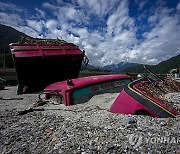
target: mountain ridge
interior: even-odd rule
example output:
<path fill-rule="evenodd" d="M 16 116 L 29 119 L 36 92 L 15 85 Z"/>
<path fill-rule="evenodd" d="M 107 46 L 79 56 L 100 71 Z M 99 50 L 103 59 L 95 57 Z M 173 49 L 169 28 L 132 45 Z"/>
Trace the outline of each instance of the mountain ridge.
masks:
<path fill-rule="evenodd" d="M 116 72 L 123 72 L 126 68 L 139 65 L 138 63 L 131 63 L 127 62 L 123 63 L 125 62 L 121 62 L 117 64 L 107 65 L 101 68 L 103 69 Z"/>
<path fill-rule="evenodd" d="M 20 41 L 21 37 L 22 37 L 26 36 L 27 38 L 27 35 L 9 26 L 4 25 L 0 24 L 0 51 L 3 51 L 4 53 L 4 49 L 6 53 L 10 53 L 9 45 L 10 43 L 14 43 Z"/>
<path fill-rule="evenodd" d="M 21 39 L 21 37 L 25 37 L 26 36 L 27 38 L 27 35 L 9 26 L 4 25 L 0 24 L 0 68 L 12 68 L 14 67 L 12 57 L 10 53 L 9 43 L 10 45 L 10 43 L 14 43 L 20 41 Z M 5 63 L 3 62 L 4 60 L 4 53 L 6 53 L 5 58 Z"/>
<path fill-rule="evenodd" d="M 165 74 L 169 73 L 170 70 L 174 68 L 180 68 L 180 54 L 177 54 L 179 55 L 170 58 L 164 61 L 163 61 L 156 65 L 147 65 L 152 71 L 156 73 L 163 74 L 163 73 Z M 147 73 L 147 71 L 143 68 L 143 64 L 139 64 L 139 65 L 133 67 L 129 67 L 124 70 L 124 72 L 135 73 Z"/>

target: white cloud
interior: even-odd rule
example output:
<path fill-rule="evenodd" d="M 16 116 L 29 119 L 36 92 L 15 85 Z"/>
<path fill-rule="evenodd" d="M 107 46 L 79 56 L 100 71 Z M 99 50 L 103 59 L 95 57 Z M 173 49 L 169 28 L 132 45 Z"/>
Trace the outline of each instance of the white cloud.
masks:
<path fill-rule="evenodd" d="M 45 18 L 45 12 L 43 10 L 36 8 L 34 9 L 37 11 L 38 15 L 36 15 L 40 18 Z"/>
<path fill-rule="evenodd" d="M 77 35 L 82 39 L 88 39 L 89 37 L 89 33 L 87 29 L 88 28 L 75 28 L 71 30 L 73 31 L 72 32 Z"/>
<path fill-rule="evenodd" d="M 58 19 L 61 24 L 65 23 L 64 22 L 69 24 L 70 21 L 74 21 L 74 22 L 79 24 L 83 23 L 87 23 L 87 21 L 88 19 L 89 21 L 88 16 L 85 15 L 83 10 L 78 9 L 73 7 L 74 6 L 55 6 L 48 4 L 48 5 L 51 6 L 47 8 L 53 10 L 56 10 L 54 11 L 53 12 L 53 13 L 57 19 Z M 47 5 L 46 3 L 46 5 L 43 6 L 46 6 Z"/>
<path fill-rule="evenodd" d="M 179 15 L 169 16 L 169 14 L 163 12 L 169 12 L 167 11 L 162 11 L 158 18 L 159 20 L 158 22 L 152 30 L 144 35 L 145 37 L 145 39 L 139 47 L 140 51 L 144 51 L 145 54 L 147 58 L 147 63 L 155 64 L 160 62 L 166 59 L 176 55 L 180 53 L 180 48 L 179 50 L 180 42 L 180 34 L 179 36 L 180 30 L 180 26 Z"/>
<path fill-rule="evenodd" d="M 30 36 L 35 37 L 39 37 L 41 30 L 42 32 L 42 27 L 41 22 L 38 22 L 34 20 L 28 20 L 30 19 L 25 20 L 24 17 L 26 16 L 24 16 L 27 12 L 26 10 L 18 6 L 11 3 L 4 3 L 0 2 L 0 23 L 6 25 L 10 26 Z"/>
<path fill-rule="evenodd" d="M 142 34 L 143 40 L 138 40 L 137 37 L 138 29 L 135 23 L 136 18 L 130 17 L 129 12 L 129 0 L 105 0 L 76 0 L 78 1 L 71 0 L 67 2 L 60 0 L 56 0 L 48 3 L 47 2 L 42 4 L 43 8 L 35 8 L 35 15 L 29 17 L 23 18 L 21 8 L 17 6 L 14 12 L 7 12 L 0 7 L 0 23 L 10 25 L 23 32 L 34 37 L 59 38 L 77 44 L 81 49 L 85 49 L 87 55 L 90 59 L 91 64 L 102 66 L 102 65 L 115 64 L 122 62 L 134 62 L 151 64 L 155 64 L 180 53 L 180 30 L 179 11 L 180 3 L 178 3 L 177 7 L 173 9 L 168 8 L 163 5 L 159 5 L 156 9 L 152 10 L 150 16 L 146 14 L 141 14 L 138 19 L 141 20 L 140 16 L 147 19 L 147 23 L 152 27 L 148 29 L 147 25 L 141 25 L 140 28 L 144 26 L 149 30 Z M 148 1 L 137 1 L 139 8 L 137 9 L 143 9 L 147 2 Z M 4 3 L 3 6 L 8 6 L 10 3 Z M 48 18 L 44 17 L 48 16 Z"/>
<path fill-rule="evenodd" d="M 154 15 L 153 15 L 148 18 L 148 22 L 151 23 L 156 23 L 156 22 L 158 19 L 158 14 Z"/>
<path fill-rule="evenodd" d="M 12 27 L 17 26 L 21 23 L 22 25 L 24 21 L 23 20 L 20 15 L 16 14 L 4 13 L 0 12 L 0 23 L 5 25 L 14 26 Z"/>
<path fill-rule="evenodd" d="M 42 4 L 44 8 L 55 10 L 56 10 L 57 7 L 47 2 L 46 2 Z"/>
<path fill-rule="evenodd" d="M 43 23 L 41 21 L 31 20 L 26 20 L 28 26 L 32 28 L 30 29 L 33 29 L 38 32 L 41 33 L 41 32 L 43 28 Z"/>
<path fill-rule="evenodd" d="M 40 34 L 38 32 L 31 28 L 27 26 L 19 26 L 17 27 L 13 27 L 15 28 L 21 32 L 22 32 L 32 37 L 40 37 Z"/>
<path fill-rule="evenodd" d="M 86 13 L 90 15 L 96 15 L 100 17 L 101 17 L 111 12 L 117 2 L 120 2 L 117 0 L 105 0 L 107 1 L 101 0 L 77 0 L 78 5 L 82 8 L 83 8 Z"/>
<path fill-rule="evenodd" d="M 176 8 L 179 12 L 180 10 L 180 0 L 179 3 L 178 3 Z"/>
<path fill-rule="evenodd" d="M 58 22 L 56 20 L 52 19 L 50 20 L 48 20 L 45 24 L 46 28 L 50 30 L 55 29 L 56 29 L 56 28 L 58 24 Z"/>
<path fill-rule="evenodd" d="M 131 28 L 133 25 L 133 19 L 128 16 L 128 5 L 127 1 L 122 1 L 121 3 L 115 12 L 111 15 L 109 17 L 107 21 L 107 30 L 109 34 L 112 34 L 113 33 L 118 35 L 124 28 L 132 29 Z"/>
<path fill-rule="evenodd" d="M 149 0 L 135 0 L 135 2 L 138 6 L 140 10 L 143 9 L 143 8 L 146 4 L 148 1 Z"/>
<path fill-rule="evenodd" d="M 65 8 L 66 10 L 66 16 L 70 19 L 72 20 L 76 18 L 77 13 L 76 9 L 72 8 L 74 7 L 68 7 L 70 8 Z"/>
<path fill-rule="evenodd" d="M 0 2 L 0 23 L 3 24 L 8 25 L 14 27 L 18 27 L 20 25 L 24 25 L 24 19 L 23 19 L 21 14 L 24 13 L 22 14 L 26 14 L 27 10 L 26 12 L 26 9 L 23 8 L 14 4 L 7 2 Z"/>
<path fill-rule="evenodd" d="M 50 4 L 45 3 L 43 7 L 47 7 L 47 6 L 53 10 L 56 9 L 54 13 L 56 15 L 58 23 L 61 25 L 61 30 L 58 30 L 59 35 L 60 33 L 62 39 L 76 40 L 76 41 L 81 48 L 85 49 L 88 56 L 92 59 L 91 63 L 98 65 L 103 65 L 104 63 L 108 64 L 109 63 L 114 62 L 118 63 L 122 58 L 118 56 L 114 56 L 114 54 L 123 55 L 124 50 L 129 46 L 127 43 L 135 39 L 135 34 L 134 36 L 135 31 L 133 25 L 133 20 L 128 15 L 128 4 L 125 0 L 120 3 L 118 1 L 101 1 L 97 2 L 93 1 L 78 1 L 79 7 L 73 7 L 68 5 L 62 6 L 53 6 Z M 103 15 L 107 15 L 108 13 L 112 15 L 108 20 L 108 24 L 104 26 L 104 30 L 107 25 L 108 33 L 102 33 L 96 30 L 89 31 L 87 27 L 81 27 L 81 28 L 73 24 L 67 22 L 70 20 L 74 20 L 77 24 L 78 20 L 84 21 L 89 24 L 94 24 L 91 20 L 95 20 L 90 17 L 94 14 L 96 18 Z M 48 34 L 53 33 L 55 37 L 55 31 L 58 32 L 55 29 Z M 82 16 L 83 12 L 86 12 L 86 18 L 84 15 Z M 110 28 L 113 34 L 112 36 L 110 32 Z M 122 29 L 126 26 L 126 30 Z M 117 2 L 118 2 L 118 6 L 116 6 Z M 112 18 L 115 17 L 115 19 Z M 118 47 L 123 46 L 124 47 Z"/>
<path fill-rule="evenodd" d="M 24 9 L 23 9 L 20 7 L 11 3 L 8 3 L 0 2 L 0 10 L 4 11 L 8 10 L 6 11 L 17 12 L 22 12 L 26 10 Z"/>

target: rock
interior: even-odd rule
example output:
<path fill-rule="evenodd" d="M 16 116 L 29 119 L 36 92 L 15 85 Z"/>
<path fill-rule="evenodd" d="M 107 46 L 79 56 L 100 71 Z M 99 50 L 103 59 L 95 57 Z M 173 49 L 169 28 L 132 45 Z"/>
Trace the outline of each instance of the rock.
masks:
<path fill-rule="evenodd" d="M 162 120 L 161 122 L 160 120 L 160 125 L 162 126 L 166 126 L 167 125 L 167 121 L 166 120 Z"/>
<path fill-rule="evenodd" d="M 133 119 L 135 118 L 130 117 L 126 118 L 123 122 L 122 125 L 126 127 L 134 127 L 135 126 L 136 128 L 136 121 Z"/>
<path fill-rule="evenodd" d="M 26 109 L 34 104 L 38 97 L 38 94 L 27 94 L 20 96 L 24 99 L 14 101 L 14 105 L 10 100 L 4 101 L 0 101 L 1 108 L 0 109 L 0 153 L 43 153 L 50 153 L 54 154 L 59 153 L 83 153 L 81 154 L 90 153 L 133 153 L 158 153 L 162 152 L 169 153 L 174 153 L 179 151 L 179 147 L 180 125 L 180 117 L 174 118 L 156 118 L 140 115 L 141 116 L 116 114 L 109 112 L 106 110 L 100 110 L 95 107 L 97 99 L 99 106 L 104 107 L 110 104 L 107 102 L 113 100 L 111 94 L 97 96 L 86 104 L 82 104 L 66 107 L 60 105 L 55 107 L 61 109 L 53 112 L 49 110 L 43 112 L 37 111 L 26 114 L 27 115 L 17 116 L 16 114 L 18 110 Z M 0 97 L 15 97 L 15 89 L 8 88 L 10 89 L 0 93 Z M 176 139 L 171 143 L 156 143 L 159 141 L 165 142 L 162 137 L 166 137 L 165 140 L 168 140 L 168 137 L 173 137 Z M 105 100 L 106 105 L 102 105 L 102 104 Z M 9 103 L 9 106 L 4 106 Z M 46 107 L 53 107 L 53 105 L 49 106 Z M 109 97 L 110 99 L 106 98 L 104 97 Z M 129 139 L 130 134 L 131 138 Z"/>

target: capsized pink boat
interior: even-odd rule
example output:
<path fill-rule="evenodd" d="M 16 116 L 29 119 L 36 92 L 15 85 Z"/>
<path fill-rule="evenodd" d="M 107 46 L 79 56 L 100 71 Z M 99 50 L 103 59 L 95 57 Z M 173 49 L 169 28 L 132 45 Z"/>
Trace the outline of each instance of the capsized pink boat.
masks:
<path fill-rule="evenodd" d="M 176 117 L 180 115 L 179 108 L 174 105 L 173 102 L 170 102 L 164 99 L 164 93 L 160 87 L 154 87 L 151 83 L 151 82 L 144 78 L 143 79 L 137 80 L 131 83 L 125 88 L 123 89 L 112 105 L 110 109 L 111 112 L 116 113 L 126 114 L 149 115 L 155 117 L 163 118 L 172 117 Z M 178 85 L 176 85 L 177 87 L 175 88 L 180 89 L 178 87 Z M 179 84 L 180 87 L 180 82 L 175 84 Z M 175 90 L 170 89 L 172 90 L 171 92 Z"/>
<path fill-rule="evenodd" d="M 164 118 L 169 117 L 176 117 L 180 115 L 180 111 L 179 106 L 170 100 L 167 100 L 165 97 L 166 94 L 180 92 L 180 82 L 177 81 L 170 77 L 161 78 L 154 73 L 145 64 L 144 67 L 148 72 L 148 75 L 129 84 L 126 88 L 124 88 L 115 101 L 111 107 L 110 110 L 115 113 L 134 114 L 145 114 L 150 115 L 156 117 Z M 130 106 L 127 109 L 126 106 Z"/>
<path fill-rule="evenodd" d="M 44 93 L 46 94 L 46 99 L 49 100 L 54 101 L 59 104 L 63 104 L 67 106 L 85 103 L 89 100 L 95 95 L 97 95 L 105 93 L 118 93 L 128 84 L 132 81 L 130 76 L 129 76 L 122 74 L 114 74 L 110 75 L 104 75 L 92 76 L 67 80 L 55 83 L 48 86 L 44 89 Z"/>

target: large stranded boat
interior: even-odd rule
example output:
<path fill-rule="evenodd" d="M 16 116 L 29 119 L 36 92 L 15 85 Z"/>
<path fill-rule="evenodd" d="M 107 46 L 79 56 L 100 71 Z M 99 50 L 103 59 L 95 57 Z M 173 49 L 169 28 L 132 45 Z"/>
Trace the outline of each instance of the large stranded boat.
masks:
<path fill-rule="evenodd" d="M 17 76 L 19 86 L 18 87 L 18 94 L 36 92 L 44 89 L 48 85 L 55 82 L 64 80 L 78 77 L 82 61 L 84 61 L 87 65 L 88 60 L 84 52 L 79 49 L 75 44 L 69 43 L 65 41 L 57 39 L 41 39 L 23 38 L 21 42 L 17 43 L 11 43 L 10 46 L 13 58 Z"/>

